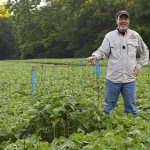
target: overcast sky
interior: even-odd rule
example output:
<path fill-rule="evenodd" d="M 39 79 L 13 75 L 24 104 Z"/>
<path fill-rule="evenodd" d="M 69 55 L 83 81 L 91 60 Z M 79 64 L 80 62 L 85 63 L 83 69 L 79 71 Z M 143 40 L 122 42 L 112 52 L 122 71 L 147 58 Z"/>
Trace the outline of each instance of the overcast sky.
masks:
<path fill-rule="evenodd" d="M 39 8 L 47 5 L 47 2 L 45 0 L 41 0 L 41 2 L 38 6 L 37 4 L 37 8 Z M 6 0 L 0 0 L 0 5 L 4 2 L 8 1 Z"/>
<path fill-rule="evenodd" d="M 8 1 L 6 0 L 0 0 L 0 4 L 2 4 L 2 2 Z"/>

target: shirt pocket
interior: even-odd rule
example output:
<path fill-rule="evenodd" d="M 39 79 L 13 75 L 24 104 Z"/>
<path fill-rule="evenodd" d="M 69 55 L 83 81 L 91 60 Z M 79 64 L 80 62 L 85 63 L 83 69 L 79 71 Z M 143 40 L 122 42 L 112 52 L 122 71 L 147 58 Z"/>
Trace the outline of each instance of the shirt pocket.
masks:
<path fill-rule="evenodd" d="M 119 59 L 118 61 L 118 59 L 110 58 L 109 59 L 109 64 L 108 62 L 109 66 L 113 66 L 117 64 L 118 64 Z M 112 69 L 112 68 L 111 67 L 111 69 Z"/>
<path fill-rule="evenodd" d="M 127 44 L 127 49 L 128 55 L 134 57 L 132 56 L 136 56 L 136 52 L 138 47 L 138 42 L 136 41 L 128 41 Z"/>
<path fill-rule="evenodd" d="M 120 55 L 121 45 L 120 43 L 116 43 L 112 45 L 111 46 L 111 58 L 118 59 L 119 59 Z"/>

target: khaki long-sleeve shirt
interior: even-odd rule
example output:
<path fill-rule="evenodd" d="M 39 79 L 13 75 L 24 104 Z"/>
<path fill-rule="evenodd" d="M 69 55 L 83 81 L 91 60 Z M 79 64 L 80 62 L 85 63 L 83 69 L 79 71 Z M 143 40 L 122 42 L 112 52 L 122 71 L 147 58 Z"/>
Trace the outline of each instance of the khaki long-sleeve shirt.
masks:
<path fill-rule="evenodd" d="M 97 51 L 96 51 L 91 55 L 95 55 L 98 59 L 105 58 L 109 58 L 108 66 L 107 70 L 107 74 L 106 78 L 111 81 L 117 83 L 125 83 L 129 82 L 134 81 L 136 77 L 134 76 L 133 75 L 133 69 L 136 67 L 141 70 L 142 66 L 148 64 L 149 56 L 149 51 L 146 45 L 143 41 L 140 35 L 136 32 L 130 29 L 128 29 L 124 36 L 123 34 L 122 34 L 117 30 L 112 31 L 107 34 L 106 35 L 103 41 L 101 46 L 99 47 Z M 138 49 L 140 53 L 140 58 L 138 62 L 137 63 L 136 55 Z"/>

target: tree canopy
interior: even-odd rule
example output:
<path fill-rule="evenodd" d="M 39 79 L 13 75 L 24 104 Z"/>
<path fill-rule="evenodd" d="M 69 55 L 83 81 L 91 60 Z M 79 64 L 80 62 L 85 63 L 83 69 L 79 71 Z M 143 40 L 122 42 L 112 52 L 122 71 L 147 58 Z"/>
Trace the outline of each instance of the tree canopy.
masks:
<path fill-rule="evenodd" d="M 53 0 L 49 6 L 39 8 L 38 10 L 37 6 L 40 2 L 40 0 L 16 0 L 14 1 L 8 0 L 8 2 L 0 7 L 0 59 L 13 58 L 22 58 L 26 59 L 31 58 L 57 58 L 80 57 L 86 57 L 89 55 L 99 47 L 106 33 L 116 28 L 115 20 L 115 16 L 118 11 L 123 10 L 128 10 L 131 15 L 131 23 L 130 27 L 140 33 L 146 44 L 150 47 L 150 41 L 148 37 L 150 30 L 150 2 L 146 0 L 105 0 Z"/>

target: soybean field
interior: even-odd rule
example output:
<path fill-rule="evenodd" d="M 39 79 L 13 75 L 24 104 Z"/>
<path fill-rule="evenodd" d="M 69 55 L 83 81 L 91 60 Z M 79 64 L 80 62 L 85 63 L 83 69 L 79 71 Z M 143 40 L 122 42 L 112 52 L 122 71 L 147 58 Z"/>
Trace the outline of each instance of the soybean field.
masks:
<path fill-rule="evenodd" d="M 137 78 L 137 92 L 136 99 L 137 109 L 139 117 L 134 119 L 131 113 L 127 117 L 124 113 L 124 109 L 123 100 L 121 96 L 118 101 L 116 109 L 111 111 L 109 116 L 105 116 L 103 113 L 105 94 L 105 86 L 107 67 L 107 60 L 103 60 L 99 61 L 100 67 L 100 80 L 98 76 L 95 64 L 90 64 L 84 59 L 35 59 L 31 60 L 16 60 L 0 61 L 0 149 L 3 150 L 146 150 L 150 149 L 150 64 L 144 67 Z M 34 72 L 34 89 L 33 86 L 33 70 Z"/>

